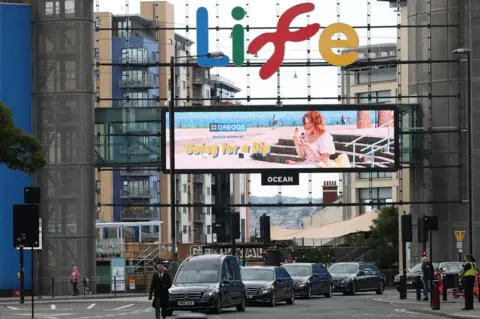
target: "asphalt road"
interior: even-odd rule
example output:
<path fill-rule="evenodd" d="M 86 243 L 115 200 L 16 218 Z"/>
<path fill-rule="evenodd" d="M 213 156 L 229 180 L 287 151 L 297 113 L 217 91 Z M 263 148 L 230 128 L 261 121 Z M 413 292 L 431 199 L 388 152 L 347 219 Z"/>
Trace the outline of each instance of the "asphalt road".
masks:
<path fill-rule="evenodd" d="M 248 306 L 246 313 L 239 313 L 234 310 L 226 309 L 221 315 L 208 315 L 209 319 L 243 318 L 280 319 L 286 318 L 311 319 L 318 317 L 326 319 L 363 319 L 386 318 L 416 318 L 420 315 L 397 308 L 391 304 L 375 301 L 378 295 L 370 293 L 365 293 L 354 296 L 345 296 L 336 294 L 331 298 L 327 299 L 322 297 L 315 298 L 311 300 L 296 300 L 294 305 L 279 304 L 274 308 L 266 306 Z M 35 318 L 48 319 L 95 319 L 104 318 L 127 319 L 131 318 L 148 319 L 154 319 L 154 310 L 150 307 L 151 302 L 141 296 L 140 298 L 126 298 L 111 300 L 80 300 L 52 303 L 37 304 L 35 308 Z M 0 319 L 11 319 L 31 318 L 31 305 L 2 305 L 0 311 Z M 433 318 L 422 314 L 423 318 Z"/>

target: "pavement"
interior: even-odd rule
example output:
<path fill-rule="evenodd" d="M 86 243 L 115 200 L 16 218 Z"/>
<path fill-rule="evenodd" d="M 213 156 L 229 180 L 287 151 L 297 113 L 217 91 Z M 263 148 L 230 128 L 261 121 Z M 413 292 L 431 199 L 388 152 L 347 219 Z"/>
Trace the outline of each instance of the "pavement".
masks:
<path fill-rule="evenodd" d="M 374 293 L 360 293 L 354 296 L 346 296 L 336 294 L 331 298 L 315 297 L 311 300 L 305 300 L 297 299 L 294 305 L 279 304 L 274 308 L 266 306 L 248 306 L 245 313 L 240 313 L 235 310 L 226 309 L 219 315 L 208 315 L 207 318 L 212 319 L 242 318 L 259 319 L 311 319 L 318 317 L 325 319 L 361 319 L 394 318 L 402 319 L 423 317 L 427 319 L 438 318 L 438 316 L 410 311 L 404 307 L 395 305 L 389 302 L 378 302 L 378 297 L 387 299 L 394 298 L 394 294 L 388 292 L 382 296 L 378 296 Z M 151 302 L 143 295 L 142 297 L 133 297 L 110 299 L 74 299 L 61 302 L 53 301 L 46 303 L 36 304 L 34 317 L 41 319 L 97 319 L 104 318 L 127 319 L 133 318 L 144 319 L 154 319 L 154 311 L 151 307 Z M 31 304 L 13 305 L 0 303 L 0 319 L 12 319 L 31 318 Z M 174 316 L 181 319 L 183 314 L 191 314 L 187 313 L 175 312 Z"/>
<path fill-rule="evenodd" d="M 116 294 L 96 294 L 73 296 L 72 295 L 66 296 L 54 296 L 56 297 L 48 296 L 42 296 L 34 298 L 34 303 L 66 302 L 71 301 L 97 299 L 117 299 L 139 297 L 143 297 L 148 295 L 144 293 L 118 293 Z M 0 305 L 10 304 L 9 305 L 15 304 L 19 304 L 19 297 L 7 297 L 3 298 L 0 298 Z M 31 303 L 31 297 L 26 295 L 25 300 L 26 303 Z"/>
<path fill-rule="evenodd" d="M 440 299 L 440 310 L 432 310 L 429 301 L 416 301 L 416 297 L 415 292 L 408 292 L 406 300 L 399 300 L 399 293 L 395 291 L 396 292 L 390 292 L 382 296 L 377 296 L 374 300 L 380 303 L 389 304 L 395 308 L 410 312 L 415 312 L 421 314 L 432 315 L 436 317 L 455 318 L 463 318 L 467 319 L 474 318 L 480 318 L 480 302 L 475 299 L 474 304 L 475 309 L 470 311 L 464 311 L 460 310 L 464 307 L 464 301 L 463 297 L 456 299 L 453 298 L 451 294 L 448 294 L 447 301 L 442 301 L 442 296 Z"/>

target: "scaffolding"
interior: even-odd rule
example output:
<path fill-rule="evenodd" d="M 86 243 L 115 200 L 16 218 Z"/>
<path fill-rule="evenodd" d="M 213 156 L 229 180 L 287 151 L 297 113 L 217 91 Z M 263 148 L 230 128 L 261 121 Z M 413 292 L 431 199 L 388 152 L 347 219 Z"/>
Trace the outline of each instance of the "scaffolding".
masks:
<path fill-rule="evenodd" d="M 365 69 L 368 73 L 368 102 L 375 105 L 373 74 L 378 67 L 393 66 L 397 69 L 397 90 L 388 97 L 393 104 L 400 105 L 400 133 L 401 166 L 398 172 L 398 200 L 390 204 L 414 215 L 414 220 L 422 214 L 439 215 L 441 222 L 439 235 L 434 247 L 440 247 L 445 259 L 456 257 L 453 230 L 465 226 L 465 218 L 457 218 L 456 215 L 465 216 L 466 203 L 469 199 L 465 197 L 465 183 L 466 169 L 466 132 L 471 129 L 467 127 L 465 114 L 466 100 L 462 89 L 465 85 L 465 68 L 459 60 L 451 54 L 453 50 L 462 46 L 471 47 L 471 20 L 467 17 L 471 10 L 464 0 L 435 1 L 429 0 L 408 1 L 404 0 L 363 0 L 354 2 L 366 12 L 362 23 L 354 25 L 367 49 L 367 57 L 351 66 Z M 124 29 L 116 25 L 101 25 L 100 0 L 96 0 L 96 61 L 95 66 L 97 98 L 96 165 L 99 172 L 129 172 L 154 170 L 160 185 L 167 177 L 161 173 L 160 119 L 159 112 L 168 100 L 168 62 L 167 49 L 155 51 L 156 61 L 146 61 L 139 64 L 143 67 L 156 69 L 156 82 L 159 95 L 153 98 L 140 99 L 156 105 L 150 108 L 123 108 L 102 109 L 120 102 L 130 102 L 129 98 L 107 97 L 100 93 L 103 74 L 109 75 L 116 67 L 128 70 L 136 69 L 127 60 L 103 60 L 100 42 L 101 34 L 123 30 L 127 33 L 127 45 L 130 32 L 154 32 L 157 48 L 170 46 L 165 34 L 179 32 L 188 40 L 196 31 L 190 18 L 197 8 L 193 8 L 188 0 L 184 0 L 184 21 L 174 21 L 159 14 L 159 2 L 149 2 L 154 16 L 150 24 L 133 27 L 128 23 L 130 15 L 130 2 L 126 0 L 124 6 L 127 25 Z M 288 56 L 274 79 L 264 82 L 267 88 L 259 93 L 252 92 L 254 74 L 269 57 L 270 52 L 261 52 L 260 56 L 246 54 L 246 63 L 241 67 L 230 65 L 225 69 L 217 68 L 216 73 L 221 75 L 235 67 L 235 74 L 245 74 L 244 96 L 231 99 L 250 105 L 268 104 L 273 105 L 291 104 L 358 103 L 359 96 L 345 96 L 342 88 L 343 70 L 337 67 L 338 95 L 320 96 L 312 86 L 317 85 L 318 73 L 333 67 L 312 53 L 312 39 L 308 39 L 304 48 L 287 51 Z M 308 174 L 308 192 L 303 203 L 288 204 L 281 198 L 286 195 L 281 187 L 278 188 L 278 202 L 273 204 L 230 202 L 201 203 L 177 195 L 178 213 L 184 209 L 192 210 L 198 207 L 304 207 L 323 206 L 358 207 L 367 203 L 339 201 L 327 204 L 317 203 L 313 199 L 314 174 Z M 206 5 L 211 12 L 215 12 L 216 25 L 209 28 L 215 35 L 216 51 L 224 51 L 231 28 L 221 16 L 224 7 L 230 8 L 232 4 L 216 1 Z M 396 57 L 394 61 L 382 62 L 370 55 L 379 35 L 387 29 L 396 30 Z M 275 29 L 275 25 L 265 25 L 252 19 L 252 14 L 258 4 L 245 0 L 242 7 L 248 12 L 244 22 L 246 45 L 261 32 L 270 32 Z M 372 7 L 382 5 L 396 11 L 396 22 L 375 24 Z M 160 220 L 168 216 L 169 200 L 159 189 L 155 202 L 134 205 L 158 209 Z M 300 81 L 304 81 L 305 91 L 285 92 L 283 82 L 293 74 Z M 371 173 L 367 181 L 370 194 L 368 205 L 376 208 L 385 204 L 373 195 L 376 180 Z M 337 0 L 335 6 L 337 22 L 350 23 L 342 17 L 352 2 Z M 192 96 L 188 85 L 187 97 L 176 96 L 175 106 L 213 99 Z M 261 1 L 270 9 L 275 9 L 277 20 L 286 8 L 277 0 Z M 134 204 L 115 201 L 105 202 L 98 194 L 98 208 L 123 207 Z M 176 63 L 176 72 L 198 66 L 193 58 Z M 348 188 L 348 173 L 340 176 L 340 199 L 344 189 Z M 151 123 L 149 132 L 137 132 L 134 128 L 146 122 Z M 413 244 L 412 255 L 418 255 L 421 248 Z M 117 128 L 113 118 L 121 119 L 121 128 Z M 304 23 L 309 24 L 313 18 L 307 13 Z M 191 178 L 187 177 L 187 189 L 191 190 Z M 140 158 L 138 149 L 143 149 L 144 158 Z M 113 151 L 123 147 L 124 153 Z M 250 177 L 247 189 L 251 189 Z M 176 12 L 181 5 L 175 4 Z M 253 20 L 257 25 L 249 25 Z"/>

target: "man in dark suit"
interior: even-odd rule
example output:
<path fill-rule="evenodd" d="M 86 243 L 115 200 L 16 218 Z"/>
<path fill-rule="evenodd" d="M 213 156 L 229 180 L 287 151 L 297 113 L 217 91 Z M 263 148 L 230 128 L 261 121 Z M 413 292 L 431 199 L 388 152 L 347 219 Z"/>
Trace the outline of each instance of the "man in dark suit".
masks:
<path fill-rule="evenodd" d="M 149 300 L 152 300 L 152 296 L 154 297 L 153 300 L 152 307 L 155 308 L 155 313 L 156 319 L 160 319 L 160 316 L 165 319 L 167 316 L 169 304 L 169 289 L 172 285 L 171 277 L 165 270 L 164 266 L 160 263 L 157 267 L 157 273 L 153 277 L 150 290 Z"/>

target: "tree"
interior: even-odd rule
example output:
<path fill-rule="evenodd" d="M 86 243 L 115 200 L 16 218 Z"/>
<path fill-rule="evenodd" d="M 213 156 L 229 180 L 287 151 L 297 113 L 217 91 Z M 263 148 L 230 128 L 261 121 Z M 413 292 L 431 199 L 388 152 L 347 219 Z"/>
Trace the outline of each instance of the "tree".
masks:
<path fill-rule="evenodd" d="M 38 140 L 33 136 L 27 133 L 20 128 L 16 126 L 12 117 L 12 110 L 0 102 L 0 164 L 4 164 L 9 168 L 13 170 L 19 170 L 31 175 L 35 173 L 45 165 L 45 160 L 42 148 Z"/>
<path fill-rule="evenodd" d="M 377 218 L 373 222 L 373 226 L 371 226 L 371 234 L 367 241 L 367 245 L 374 253 L 380 266 L 383 267 L 389 267 L 398 262 L 399 250 L 399 241 L 398 228 L 399 222 L 398 213 L 398 209 L 390 206 L 380 210 Z"/>

